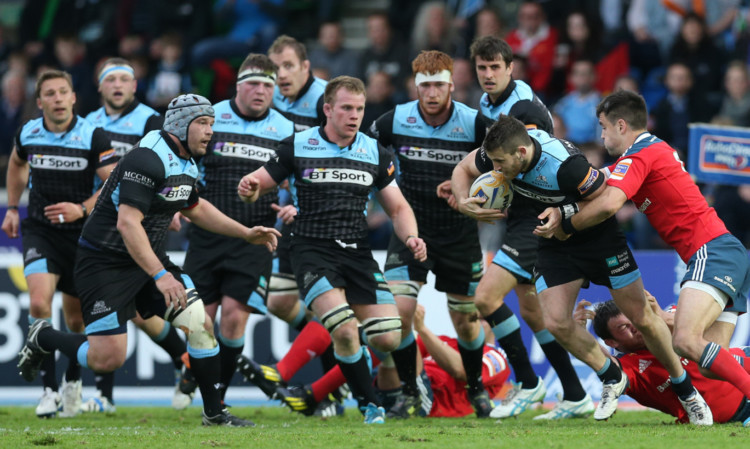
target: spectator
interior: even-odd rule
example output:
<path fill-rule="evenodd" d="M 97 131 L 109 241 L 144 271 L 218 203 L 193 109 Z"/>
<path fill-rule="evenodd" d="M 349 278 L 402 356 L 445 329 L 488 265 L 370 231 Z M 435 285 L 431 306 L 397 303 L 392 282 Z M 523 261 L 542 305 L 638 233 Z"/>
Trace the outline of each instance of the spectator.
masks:
<path fill-rule="evenodd" d="M 560 115 L 567 129 L 566 139 L 577 145 L 600 141 L 601 132 L 596 113 L 596 109 L 601 99 L 601 95 L 595 88 L 596 74 L 594 64 L 588 60 L 579 60 L 573 64 L 569 80 L 573 87 L 573 91 L 561 99 L 554 107 L 555 112 Z"/>
<path fill-rule="evenodd" d="M 514 54 L 519 54 L 527 59 L 528 83 L 538 95 L 546 93 L 552 74 L 553 64 L 558 38 L 558 32 L 548 24 L 544 11 L 538 3 L 530 1 L 523 1 L 518 11 L 518 28 L 510 32 L 505 39 L 513 50 Z"/>
<path fill-rule="evenodd" d="M 556 48 L 553 73 L 550 85 L 550 94 L 555 97 L 559 97 L 572 87 L 567 83 L 573 64 L 582 59 L 586 59 L 596 62 L 601 58 L 602 37 L 599 27 L 591 18 L 581 11 L 574 11 L 566 17 L 565 26 L 560 35 L 560 40 Z"/>
<path fill-rule="evenodd" d="M 314 69 L 319 68 L 323 68 L 327 70 L 328 74 L 328 79 L 351 73 L 351 63 L 356 60 L 358 56 L 356 52 L 352 50 L 344 48 L 343 43 L 344 38 L 340 22 L 325 22 L 320 27 L 318 37 L 318 45 L 311 50 L 309 56 Z"/>
<path fill-rule="evenodd" d="M 451 24 L 451 18 L 444 3 L 439 1 L 432 1 L 423 4 L 416 17 L 411 38 L 411 51 L 414 56 L 425 50 L 438 50 L 450 55 L 455 55 L 459 52 L 465 52 L 465 43 L 461 41 Z"/>
<path fill-rule="evenodd" d="M 14 143 L 14 139 L 21 125 L 34 116 L 24 116 L 26 94 L 25 85 L 26 81 L 25 74 L 18 71 L 13 70 L 5 73 L 2 77 L 2 96 L 0 99 L 0 185 L 5 185 L 5 177 L 7 170 L 8 160 L 13 148 Z"/>
<path fill-rule="evenodd" d="M 160 38 L 160 59 L 155 73 L 149 78 L 147 93 L 147 103 L 159 112 L 164 114 L 170 101 L 177 96 L 191 91 L 190 76 L 186 69 L 183 58 L 183 49 L 180 35 L 171 33 Z"/>
<path fill-rule="evenodd" d="M 639 88 L 637 80 L 633 76 L 627 75 L 622 75 L 616 79 L 613 87 L 613 91 L 622 90 L 628 90 L 634 92 L 639 93 Z"/>
<path fill-rule="evenodd" d="M 411 73 L 407 46 L 401 44 L 395 39 L 386 14 L 382 12 L 376 12 L 369 15 L 367 19 L 367 31 L 369 43 L 367 47 L 361 55 L 358 70 L 358 78 L 367 80 L 371 74 L 378 71 L 384 71 L 392 77 L 394 85 L 400 90 L 407 76 Z"/>
<path fill-rule="evenodd" d="M 680 152 L 682 160 L 687 160 L 688 138 L 688 122 L 708 122 L 713 115 L 713 109 L 705 98 L 703 92 L 698 89 L 693 89 L 693 81 L 690 69 L 684 63 L 673 63 L 668 66 L 664 84 L 668 91 L 667 97 L 661 100 L 651 113 L 652 127 L 651 132 L 658 136 Z"/>
<path fill-rule="evenodd" d="M 453 81 L 454 89 L 452 98 L 473 108 L 478 108 L 483 92 L 478 86 L 475 76 L 475 71 L 470 61 L 462 58 L 455 58 L 453 68 Z"/>
<path fill-rule="evenodd" d="M 715 45 L 709 34 L 705 21 L 698 14 L 690 12 L 686 15 L 680 28 L 679 33 L 670 51 L 669 62 L 682 62 L 691 68 L 694 84 L 707 94 L 718 93 L 720 89 L 721 78 L 725 59 L 723 51 Z"/>
<path fill-rule="evenodd" d="M 373 121 L 396 106 L 392 98 L 395 89 L 392 82 L 390 75 L 382 71 L 373 73 L 368 77 L 366 89 L 366 103 L 364 117 L 362 123 L 362 129 L 368 129 Z"/>
<path fill-rule="evenodd" d="M 504 33 L 501 18 L 495 9 L 486 5 L 476 14 L 476 30 L 474 35 L 474 39 L 486 36 L 502 37 Z"/>
<path fill-rule="evenodd" d="M 662 1 L 648 0 L 632 0 L 627 13 L 627 26 L 631 36 L 630 45 L 630 63 L 639 70 L 639 78 L 644 79 L 652 69 L 659 67 L 666 61 L 671 47 L 678 32 L 681 21 L 681 16 L 665 7 Z"/>
<path fill-rule="evenodd" d="M 204 67 L 210 64 L 213 59 L 221 59 L 244 58 L 249 52 L 256 52 L 265 53 L 270 45 L 279 33 L 279 25 L 283 0 L 258 0 L 252 1 L 220 0 L 215 3 L 214 10 L 216 15 L 219 20 L 229 25 L 229 30 L 226 35 L 209 37 L 198 42 L 193 48 L 191 61 L 192 67 Z"/>
<path fill-rule="evenodd" d="M 73 82 L 73 89 L 76 94 L 76 102 L 75 107 L 78 112 L 84 115 L 89 112 L 97 108 L 99 104 L 99 98 L 96 87 L 94 83 L 93 68 L 87 59 L 87 51 L 86 47 L 75 35 L 69 34 L 61 34 L 54 37 L 54 54 L 58 67 L 71 75 Z"/>

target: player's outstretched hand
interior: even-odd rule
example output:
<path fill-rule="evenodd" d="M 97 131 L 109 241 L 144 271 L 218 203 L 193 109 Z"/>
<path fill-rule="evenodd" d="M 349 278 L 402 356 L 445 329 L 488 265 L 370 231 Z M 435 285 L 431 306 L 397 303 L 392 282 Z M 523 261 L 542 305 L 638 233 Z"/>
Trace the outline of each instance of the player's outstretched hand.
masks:
<path fill-rule="evenodd" d="M 458 203 L 455 197 L 452 192 L 450 180 L 446 180 L 439 184 L 437 187 L 436 193 L 439 198 L 445 199 L 450 207 L 455 210 L 458 210 Z"/>
<path fill-rule="evenodd" d="M 10 238 L 17 238 L 18 236 L 19 225 L 20 221 L 19 217 L 19 213 L 17 209 L 8 209 L 5 215 L 4 219 L 2 223 L 2 229 L 6 234 Z"/>
<path fill-rule="evenodd" d="M 282 207 L 275 203 L 272 203 L 271 206 L 272 209 L 277 212 L 277 218 L 281 219 L 283 223 L 287 225 L 293 222 L 297 213 L 297 209 L 294 205 L 290 204 Z"/>
<path fill-rule="evenodd" d="M 575 308 L 573 315 L 574 320 L 580 325 L 584 327 L 586 326 L 587 320 L 595 318 L 596 313 L 592 310 L 586 308 L 592 305 L 589 301 L 583 299 L 578 302 Z"/>
<path fill-rule="evenodd" d="M 252 244 L 261 245 L 265 245 L 269 252 L 273 252 L 276 248 L 278 241 L 278 237 L 281 237 L 281 233 L 274 228 L 259 226 L 254 226 L 256 227 L 249 228 L 245 240 Z"/>
<path fill-rule="evenodd" d="M 415 259 L 423 263 L 427 258 L 427 251 L 426 244 L 422 238 L 416 237 L 408 237 L 405 243 L 408 248 L 413 254 Z"/>
<path fill-rule="evenodd" d="M 506 219 L 507 215 L 505 212 L 498 209 L 485 209 L 481 206 L 487 199 L 474 197 L 469 197 L 458 201 L 458 211 L 476 220 L 492 224 L 493 224 L 498 220 Z"/>
<path fill-rule="evenodd" d="M 155 281 L 158 289 L 164 296 L 166 306 L 175 309 L 185 308 L 187 305 L 187 294 L 184 285 L 180 282 L 169 271 L 156 281 Z"/>
<path fill-rule="evenodd" d="M 243 177 L 240 181 L 238 185 L 238 194 L 243 202 L 251 203 L 256 201 L 258 199 L 260 192 L 260 182 L 254 175 L 248 174 Z"/>
<path fill-rule="evenodd" d="M 425 310 L 424 305 L 418 304 L 416 309 L 414 313 L 413 322 L 414 329 L 418 332 L 422 331 L 425 327 Z"/>
<path fill-rule="evenodd" d="M 548 207 L 539 215 L 540 225 L 537 225 L 534 231 L 533 230 L 534 235 L 540 236 L 549 239 L 554 237 L 562 219 L 561 213 L 558 207 Z"/>

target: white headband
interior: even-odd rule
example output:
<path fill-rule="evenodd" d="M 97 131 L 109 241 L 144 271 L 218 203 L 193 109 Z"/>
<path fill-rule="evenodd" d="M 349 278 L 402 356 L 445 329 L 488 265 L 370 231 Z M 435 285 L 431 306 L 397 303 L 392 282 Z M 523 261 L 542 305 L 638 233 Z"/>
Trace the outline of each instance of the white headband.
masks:
<path fill-rule="evenodd" d="M 425 82 L 439 82 L 452 83 L 451 71 L 445 70 L 432 74 L 430 74 L 419 72 L 415 75 L 415 83 L 417 86 Z"/>
<path fill-rule="evenodd" d="M 117 66 L 112 66 L 103 71 L 99 77 L 99 83 L 101 83 L 105 78 L 111 74 L 116 73 L 126 73 L 134 77 L 134 71 L 132 67 L 128 66 L 120 65 L 115 65 Z"/>
<path fill-rule="evenodd" d="M 237 82 L 238 86 L 239 84 L 252 81 L 275 85 L 276 78 L 276 74 L 273 72 L 264 72 L 259 69 L 255 68 L 249 68 L 238 74 Z"/>

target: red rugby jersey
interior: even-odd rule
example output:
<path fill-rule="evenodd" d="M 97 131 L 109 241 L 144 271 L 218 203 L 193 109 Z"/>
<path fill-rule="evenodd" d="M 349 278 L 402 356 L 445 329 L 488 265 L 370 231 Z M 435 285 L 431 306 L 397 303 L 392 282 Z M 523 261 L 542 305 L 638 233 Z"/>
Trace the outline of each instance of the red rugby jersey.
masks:
<path fill-rule="evenodd" d="M 610 173 L 608 184 L 620 188 L 648 218 L 663 240 L 675 249 L 686 263 L 700 247 L 711 240 L 729 232 L 713 208 L 709 207 L 704 197 L 686 170 L 677 152 L 665 142 L 649 133 L 642 133 L 635 142 L 609 169 Z"/>

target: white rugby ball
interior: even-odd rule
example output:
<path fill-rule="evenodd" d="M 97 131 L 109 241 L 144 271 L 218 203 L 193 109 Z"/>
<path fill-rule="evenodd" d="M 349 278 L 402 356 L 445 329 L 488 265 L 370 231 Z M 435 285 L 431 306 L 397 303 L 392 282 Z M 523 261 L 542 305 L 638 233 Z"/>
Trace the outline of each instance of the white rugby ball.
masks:
<path fill-rule="evenodd" d="M 470 189 L 470 197 L 486 198 L 486 202 L 482 203 L 482 207 L 486 209 L 498 209 L 502 210 L 509 207 L 513 198 L 513 191 L 511 183 L 505 178 L 502 172 L 494 170 L 483 174 L 474 181 Z"/>

